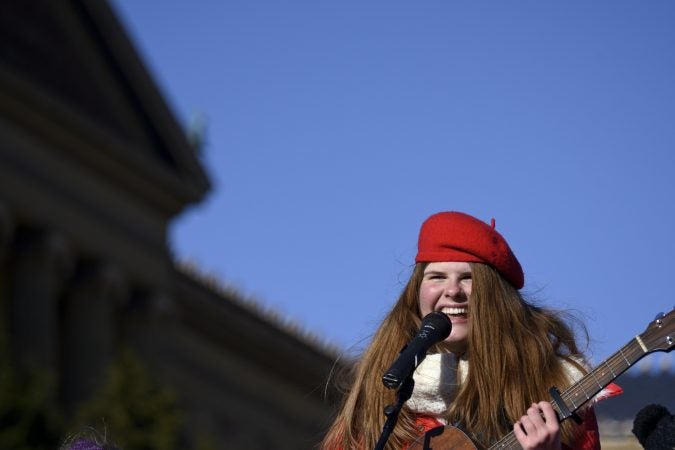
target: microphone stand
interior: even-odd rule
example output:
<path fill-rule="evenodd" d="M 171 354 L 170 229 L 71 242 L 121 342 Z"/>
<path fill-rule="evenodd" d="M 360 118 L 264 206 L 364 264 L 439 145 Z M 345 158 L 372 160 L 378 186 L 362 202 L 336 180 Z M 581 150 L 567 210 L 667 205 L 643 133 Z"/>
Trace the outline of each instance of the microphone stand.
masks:
<path fill-rule="evenodd" d="M 383 428 L 382 432 L 374 450 L 383 450 L 387 441 L 397 422 L 399 414 L 404 403 L 411 397 L 414 386 L 414 381 L 411 372 L 403 382 L 398 389 L 396 403 L 388 405 L 384 409 L 384 413 L 387 418 Z"/>

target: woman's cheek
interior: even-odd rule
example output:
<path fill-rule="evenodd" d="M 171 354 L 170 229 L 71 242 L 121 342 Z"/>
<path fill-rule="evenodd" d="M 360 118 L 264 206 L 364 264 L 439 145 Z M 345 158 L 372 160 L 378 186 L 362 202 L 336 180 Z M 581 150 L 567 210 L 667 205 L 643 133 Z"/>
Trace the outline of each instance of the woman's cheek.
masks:
<path fill-rule="evenodd" d="M 420 309 L 424 316 L 425 315 L 433 311 L 436 302 L 438 297 L 436 290 L 432 287 L 422 285 L 420 291 Z"/>

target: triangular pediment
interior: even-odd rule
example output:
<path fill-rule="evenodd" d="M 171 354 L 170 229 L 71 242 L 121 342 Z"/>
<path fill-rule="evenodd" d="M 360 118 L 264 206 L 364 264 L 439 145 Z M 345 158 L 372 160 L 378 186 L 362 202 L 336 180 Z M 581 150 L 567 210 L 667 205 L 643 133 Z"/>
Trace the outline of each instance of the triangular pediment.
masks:
<path fill-rule="evenodd" d="M 10 112 L 18 119 L 36 124 L 50 121 L 51 127 L 71 131 L 90 143 L 78 151 L 77 145 L 63 145 L 77 153 L 79 160 L 114 178 L 120 176 L 115 182 L 134 190 L 133 183 L 125 183 L 122 172 L 133 172 L 134 176 L 169 194 L 162 207 L 170 215 L 177 213 L 187 204 L 200 200 L 210 186 L 196 154 L 133 47 L 114 13 L 103 0 L 72 0 L 67 2 L 48 0 L 3 0 L 0 10 L 0 92 L 6 113 L 13 101 L 19 106 Z M 106 165 L 103 160 L 113 161 Z"/>

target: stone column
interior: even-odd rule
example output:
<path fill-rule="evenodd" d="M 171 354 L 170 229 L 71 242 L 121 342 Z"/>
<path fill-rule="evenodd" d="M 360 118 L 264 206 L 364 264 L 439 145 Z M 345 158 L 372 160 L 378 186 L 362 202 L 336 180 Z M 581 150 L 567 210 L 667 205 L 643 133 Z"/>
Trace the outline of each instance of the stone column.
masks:
<path fill-rule="evenodd" d="M 72 272 L 74 257 L 64 237 L 57 233 L 50 231 L 20 228 L 17 232 L 12 254 L 9 262 L 11 266 L 9 279 L 10 289 L 10 347 L 17 360 L 22 364 L 42 368 L 57 369 L 59 358 L 59 322 L 58 317 L 60 296 Z"/>
<path fill-rule="evenodd" d="M 6 257 L 9 252 L 10 244 L 12 240 L 14 231 L 14 224 L 9 211 L 5 205 L 0 201 L 0 264 L 4 263 Z"/>
<path fill-rule="evenodd" d="M 114 353 L 119 332 L 119 310 L 129 299 L 129 290 L 127 282 L 121 270 L 111 263 L 82 263 L 78 268 L 72 284 L 66 294 L 63 312 L 63 365 L 62 392 L 65 403 L 71 407 L 84 400 L 88 399 L 105 380 Z"/>
<path fill-rule="evenodd" d="M 14 231 L 14 224 L 11 216 L 5 205 L 0 202 L 0 352 L 6 351 L 9 326 L 9 308 L 10 304 L 9 299 L 9 273 L 7 260 L 10 252 Z"/>

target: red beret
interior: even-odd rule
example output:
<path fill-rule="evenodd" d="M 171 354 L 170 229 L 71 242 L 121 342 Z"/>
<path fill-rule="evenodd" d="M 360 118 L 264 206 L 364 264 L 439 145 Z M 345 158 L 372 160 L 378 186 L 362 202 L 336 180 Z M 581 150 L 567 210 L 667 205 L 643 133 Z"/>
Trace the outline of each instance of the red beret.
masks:
<path fill-rule="evenodd" d="M 429 217 L 422 225 L 419 236 L 416 262 L 443 262 L 447 261 L 466 262 L 477 262 L 489 265 L 495 269 L 518 290 L 524 286 L 524 274 L 520 264 L 505 240 L 494 228 L 494 222 L 491 226 L 467 214 L 459 212 L 440 212 Z"/>

